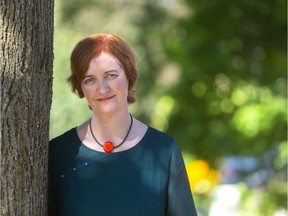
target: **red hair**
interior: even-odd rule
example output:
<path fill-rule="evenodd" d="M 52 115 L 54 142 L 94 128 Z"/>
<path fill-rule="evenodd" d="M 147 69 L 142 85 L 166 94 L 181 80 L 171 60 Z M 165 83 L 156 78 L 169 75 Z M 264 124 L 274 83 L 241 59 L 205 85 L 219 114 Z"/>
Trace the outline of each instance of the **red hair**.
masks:
<path fill-rule="evenodd" d="M 126 75 L 128 82 L 128 87 L 129 93 L 127 99 L 128 103 L 132 103 L 136 101 L 133 88 L 138 77 L 138 73 L 136 63 L 136 57 L 133 51 L 127 43 L 116 35 L 112 34 L 97 33 L 89 36 L 80 41 L 75 47 L 72 52 L 70 60 L 71 74 L 67 80 L 71 85 L 73 92 L 76 92 L 80 98 L 84 97 L 81 87 L 81 83 L 89 67 L 90 61 L 101 53 L 104 52 L 109 54 L 118 59 Z"/>

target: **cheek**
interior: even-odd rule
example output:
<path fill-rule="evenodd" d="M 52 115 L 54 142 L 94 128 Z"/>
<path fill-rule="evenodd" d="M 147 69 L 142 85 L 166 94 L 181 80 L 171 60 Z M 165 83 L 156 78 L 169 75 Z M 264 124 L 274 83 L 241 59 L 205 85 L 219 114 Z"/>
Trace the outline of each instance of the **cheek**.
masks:
<path fill-rule="evenodd" d="M 128 96 L 129 89 L 129 85 L 127 81 L 123 86 L 123 90 L 127 93 L 124 93 Z"/>
<path fill-rule="evenodd" d="M 91 96 L 93 92 L 94 91 L 90 88 L 84 87 L 86 88 L 82 88 L 83 95 L 86 99 L 90 97 L 91 97 Z"/>
<path fill-rule="evenodd" d="M 122 82 L 118 82 L 116 85 L 118 90 L 119 88 L 119 91 L 124 92 L 128 92 L 129 85 L 127 80 L 128 79 L 124 78 L 120 81 Z"/>

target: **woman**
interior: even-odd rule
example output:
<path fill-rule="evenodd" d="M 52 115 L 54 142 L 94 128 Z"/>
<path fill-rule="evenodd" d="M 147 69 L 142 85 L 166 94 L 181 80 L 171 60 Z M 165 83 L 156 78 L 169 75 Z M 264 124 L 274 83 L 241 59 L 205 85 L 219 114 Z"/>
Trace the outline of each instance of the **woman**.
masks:
<path fill-rule="evenodd" d="M 99 33 L 89 36 L 78 43 L 71 54 L 71 75 L 68 79 L 74 92 L 81 98 L 85 97 L 92 112 L 92 117 L 79 126 L 68 131 L 50 141 L 49 150 L 49 216 L 59 216 L 167 216 L 196 216 L 196 212 L 182 156 L 173 138 L 166 134 L 146 125 L 129 115 L 128 104 L 135 102 L 133 87 L 137 78 L 136 59 L 130 47 L 121 39 L 115 35 Z"/>

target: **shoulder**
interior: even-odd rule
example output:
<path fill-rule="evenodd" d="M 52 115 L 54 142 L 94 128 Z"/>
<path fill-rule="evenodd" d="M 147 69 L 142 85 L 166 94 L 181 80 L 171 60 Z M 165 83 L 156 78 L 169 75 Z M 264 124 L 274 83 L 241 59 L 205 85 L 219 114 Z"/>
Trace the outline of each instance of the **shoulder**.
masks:
<path fill-rule="evenodd" d="M 153 149 L 157 152 L 159 153 L 160 150 L 161 154 L 164 154 L 165 152 L 171 156 L 173 153 L 174 152 L 179 150 L 178 146 L 174 138 L 170 135 L 164 132 L 149 126 L 148 129 L 147 133 L 145 137 L 145 141 L 148 144 L 149 148 Z"/>
<path fill-rule="evenodd" d="M 56 137 L 50 140 L 49 144 L 52 145 L 56 145 L 54 144 L 64 142 L 72 138 L 76 132 L 76 128 L 71 128 L 71 129 Z"/>
<path fill-rule="evenodd" d="M 171 145 L 175 144 L 175 141 L 173 137 L 166 133 L 150 126 L 145 124 L 140 121 L 136 119 L 135 119 L 134 123 L 135 127 L 134 126 L 131 132 L 135 135 L 133 136 L 136 137 L 135 142 L 138 143 L 141 141 L 143 142 L 141 143 L 145 143 L 145 148 L 154 149 L 157 151 L 165 149 L 168 149 Z"/>
<path fill-rule="evenodd" d="M 164 132 L 149 126 L 148 130 L 149 130 L 148 136 L 153 142 L 174 144 L 176 143 L 174 138 L 170 135 Z"/>
<path fill-rule="evenodd" d="M 176 166 L 182 165 L 183 163 L 183 158 L 182 153 L 175 139 L 170 135 L 164 132 L 158 130 L 152 127 L 149 127 L 150 132 L 150 139 L 153 140 L 154 143 L 157 148 L 166 149 L 167 149 L 171 158 L 171 163 L 175 165 Z"/>
<path fill-rule="evenodd" d="M 56 137 L 51 140 L 50 139 L 49 146 L 49 155 L 53 154 L 56 152 L 63 151 L 67 149 L 68 148 L 70 149 L 72 144 L 76 142 L 77 140 L 77 133 L 76 128 L 73 128 Z"/>
<path fill-rule="evenodd" d="M 158 130 L 152 127 L 149 127 L 147 133 L 145 137 L 145 145 L 143 145 L 145 149 L 149 152 L 148 157 L 151 161 L 151 157 L 156 158 L 158 162 L 162 164 L 166 164 L 167 168 L 171 169 L 172 170 L 183 169 L 184 165 L 184 162 L 181 150 L 180 149 L 173 136 L 164 132 Z"/>
<path fill-rule="evenodd" d="M 60 171 L 63 167 L 67 167 L 70 162 L 77 154 L 79 150 L 79 146 L 81 145 L 78 137 L 77 134 L 76 128 L 72 128 L 64 133 L 52 139 L 49 143 L 49 159 L 48 157 L 49 165 L 49 170 L 55 172 L 59 169 Z"/>

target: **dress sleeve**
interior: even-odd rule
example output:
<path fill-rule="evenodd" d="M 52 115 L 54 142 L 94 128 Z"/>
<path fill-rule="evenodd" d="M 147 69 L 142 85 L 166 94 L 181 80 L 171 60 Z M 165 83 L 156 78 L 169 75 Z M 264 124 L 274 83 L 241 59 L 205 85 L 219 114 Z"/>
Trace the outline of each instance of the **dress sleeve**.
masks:
<path fill-rule="evenodd" d="M 58 210 L 56 198 L 57 197 L 55 193 L 55 188 L 52 180 L 50 179 L 49 178 L 48 189 L 48 216 L 57 216 L 59 215 Z"/>
<path fill-rule="evenodd" d="M 51 149 L 52 143 L 50 140 L 49 148 L 49 152 L 48 167 L 48 204 L 48 216 L 58 216 L 59 214 L 57 198 L 56 191 L 56 187 L 55 182 L 53 178 L 52 160 L 51 153 L 53 150 Z"/>
<path fill-rule="evenodd" d="M 167 216 L 197 216 L 196 208 L 195 207 L 186 170 L 182 155 L 177 145 L 174 140 L 171 151 L 170 169 L 168 188 L 168 201 Z"/>

